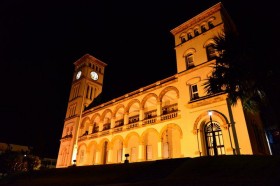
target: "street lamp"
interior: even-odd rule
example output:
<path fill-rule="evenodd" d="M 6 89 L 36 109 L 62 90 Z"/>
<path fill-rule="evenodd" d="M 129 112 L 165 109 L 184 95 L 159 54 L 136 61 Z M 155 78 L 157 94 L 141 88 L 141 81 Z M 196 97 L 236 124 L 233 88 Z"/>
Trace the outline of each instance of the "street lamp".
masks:
<path fill-rule="evenodd" d="M 126 164 L 129 163 L 128 156 L 129 158 L 129 154 L 128 153 L 126 154 L 125 155 L 126 158 L 124 163 Z"/>
<path fill-rule="evenodd" d="M 214 129 L 214 125 L 212 121 L 212 117 L 213 113 L 212 111 L 208 111 L 208 114 L 210 118 L 211 130 L 211 131 L 213 142 L 212 146 L 214 153 L 215 156 L 218 155 L 217 146 L 216 138 L 215 133 L 213 129 Z"/>

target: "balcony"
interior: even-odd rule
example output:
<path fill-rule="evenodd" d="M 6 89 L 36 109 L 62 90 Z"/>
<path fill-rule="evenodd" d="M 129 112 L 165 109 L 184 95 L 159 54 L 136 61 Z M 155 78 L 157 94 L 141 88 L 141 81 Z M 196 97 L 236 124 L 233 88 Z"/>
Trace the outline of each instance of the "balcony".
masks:
<path fill-rule="evenodd" d="M 178 106 L 177 104 L 173 104 L 162 108 L 162 113 L 161 117 L 156 115 L 156 110 L 149 111 L 145 113 L 144 112 L 145 119 L 141 120 L 139 120 L 139 115 L 129 117 L 128 120 L 128 124 L 124 124 L 124 120 L 123 119 L 115 121 L 115 127 L 111 129 L 111 123 L 109 123 L 103 124 L 103 130 L 99 132 L 98 126 L 94 127 L 91 134 L 79 137 L 79 142 L 82 141 L 96 138 L 101 137 L 115 133 L 119 133 L 124 132 L 129 130 L 133 130 L 138 128 L 145 127 L 150 124 L 155 125 L 160 124 L 165 121 L 178 118 Z"/>

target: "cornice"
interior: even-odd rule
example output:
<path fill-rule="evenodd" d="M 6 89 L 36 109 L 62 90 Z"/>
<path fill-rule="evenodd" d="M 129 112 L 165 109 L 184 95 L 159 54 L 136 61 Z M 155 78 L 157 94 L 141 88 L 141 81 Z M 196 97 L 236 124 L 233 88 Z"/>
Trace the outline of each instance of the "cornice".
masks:
<path fill-rule="evenodd" d="M 221 2 L 220 2 L 206 10 L 194 17 L 187 21 L 175 28 L 170 31 L 173 35 L 175 35 L 179 33 L 183 30 L 196 24 L 202 20 L 203 20 L 208 17 L 212 15 L 216 12 L 220 10 L 221 10 L 222 6 Z"/>

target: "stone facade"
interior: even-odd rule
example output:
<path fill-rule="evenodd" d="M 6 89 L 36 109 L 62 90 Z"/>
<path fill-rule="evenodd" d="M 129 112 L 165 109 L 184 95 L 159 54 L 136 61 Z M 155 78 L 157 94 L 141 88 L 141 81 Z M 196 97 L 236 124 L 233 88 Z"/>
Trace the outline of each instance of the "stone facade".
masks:
<path fill-rule="evenodd" d="M 170 31 L 174 35 L 177 66 L 177 74 L 134 91 L 102 104 L 86 109 L 102 91 L 104 71 L 107 64 L 87 54 L 74 63 L 75 71 L 64 126 L 56 168 L 65 167 L 75 164 L 79 166 L 102 164 L 123 163 L 126 159 L 130 162 L 137 162 L 171 158 L 242 154 L 269 154 L 269 149 L 261 121 L 258 116 L 245 113 L 240 102 L 234 108 L 228 104 L 226 94 L 207 95 L 203 87 L 206 80 L 212 72 L 212 67 L 215 62 L 215 52 L 211 50 L 212 38 L 224 29 L 235 29 L 233 24 L 222 4 L 218 3 Z M 91 78 L 91 71 L 97 72 L 99 79 L 95 80 Z M 82 75 L 77 75 L 80 70 Z"/>

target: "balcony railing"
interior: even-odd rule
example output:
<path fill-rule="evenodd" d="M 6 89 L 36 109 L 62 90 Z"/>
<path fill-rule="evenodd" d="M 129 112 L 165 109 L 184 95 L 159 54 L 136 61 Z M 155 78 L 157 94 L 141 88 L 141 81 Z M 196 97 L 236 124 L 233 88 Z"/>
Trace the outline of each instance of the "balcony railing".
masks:
<path fill-rule="evenodd" d="M 103 136 L 109 134 L 111 132 L 108 130 L 104 131 L 102 131 L 100 135 L 101 136 Z"/>
<path fill-rule="evenodd" d="M 172 119 L 177 117 L 178 113 L 179 112 L 171 112 L 173 113 L 169 113 L 161 116 L 161 121 Z"/>
<path fill-rule="evenodd" d="M 90 134 L 88 138 L 92 139 L 93 138 L 97 138 L 98 137 L 98 133 L 94 133 Z"/>
<path fill-rule="evenodd" d="M 123 126 L 118 126 L 120 127 L 115 127 L 113 130 L 114 133 L 119 132 L 121 132 L 123 130 Z"/>
<path fill-rule="evenodd" d="M 130 129 L 135 128 L 139 126 L 138 122 L 134 122 L 136 123 L 131 123 L 127 125 L 126 124 L 126 129 Z"/>
<path fill-rule="evenodd" d="M 154 118 L 151 118 L 143 120 L 143 125 L 155 123 L 156 121 L 156 117 L 152 117 Z"/>

